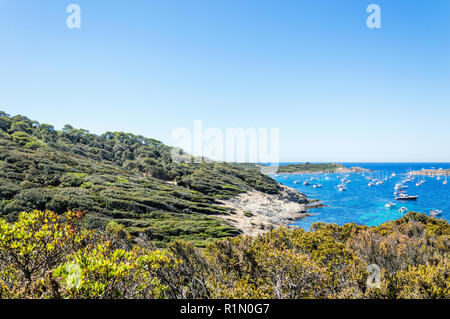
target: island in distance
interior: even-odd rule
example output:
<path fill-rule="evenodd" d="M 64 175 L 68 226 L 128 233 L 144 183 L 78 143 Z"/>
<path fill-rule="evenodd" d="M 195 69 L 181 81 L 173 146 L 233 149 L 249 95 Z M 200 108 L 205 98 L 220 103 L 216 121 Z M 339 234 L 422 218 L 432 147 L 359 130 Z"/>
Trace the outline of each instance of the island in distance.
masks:
<path fill-rule="evenodd" d="M 416 171 L 412 171 L 411 173 L 412 175 L 429 176 L 446 176 L 450 175 L 450 169 L 421 169 L 423 170 Z"/>
<path fill-rule="evenodd" d="M 304 164 L 291 164 L 279 166 L 276 172 L 274 171 L 271 173 L 275 173 L 288 175 L 305 174 L 312 174 L 335 173 L 354 173 L 371 172 L 371 170 L 363 168 L 357 166 L 348 168 L 341 164 L 333 163 L 324 163 L 316 164 L 306 163 Z"/>

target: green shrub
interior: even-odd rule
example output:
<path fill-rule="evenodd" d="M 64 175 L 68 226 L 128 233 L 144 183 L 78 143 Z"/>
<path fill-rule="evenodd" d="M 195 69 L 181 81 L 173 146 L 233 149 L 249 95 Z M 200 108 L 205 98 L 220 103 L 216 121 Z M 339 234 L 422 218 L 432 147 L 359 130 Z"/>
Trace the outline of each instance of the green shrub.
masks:
<path fill-rule="evenodd" d="M 246 211 L 242 214 L 244 214 L 244 216 L 250 218 L 254 216 L 254 214 L 250 211 Z"/>

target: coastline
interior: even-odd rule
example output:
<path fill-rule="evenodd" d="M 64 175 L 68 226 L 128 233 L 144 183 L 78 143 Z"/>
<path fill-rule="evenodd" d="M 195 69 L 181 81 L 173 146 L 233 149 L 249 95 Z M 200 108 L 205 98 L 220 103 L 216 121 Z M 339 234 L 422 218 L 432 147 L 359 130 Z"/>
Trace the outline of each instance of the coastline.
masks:
<path fill-rule="evenodd" d="M 231 199 L 221 201 L 223 206 L 233 208 L 234 214 L 218 216 L 225 220 L 242 231 L 244 235 L 256 236 L 271 230 L 279 226 L 287 226 L 293 222 L 307 217 L 314 214 L 308 212 L 309 209 L 325 206 L 318 200 L 310 199 L 305 195 L 292 188 L 282 185 L 283 190 L 282 193 L 277 195 L 266 194 L 258 191 L 251 191 L 239 195 Z"/>
<path fill-rule="evenodd" d="M 221 215 L 217 217 L 225 220 L 231 225 L 239 229 L 244 235 L 255 236 L 265 233 L 279 226 L 288 226 L 298 220 L 314 215 L 314 213 L 309 213 L 307 210 L 326 206 L 318 199 L 311 199 L 306 196 L 295 189 L 278 183 L 283 189 L 281 194 L 275 195 L 266 194 L 255 190 L 244 193 L 230 199 L 219 201 L 223 206 L 233 209 L 233 213 L 228 215 Z M 342 166 L 332 171 L 328 170 L 284 172 L 266 170 L 265 174 L 270 176 L 315 174 L 336 173 L 354 173 L 371 172 L 371 170 L 355 166 L 350 168 Z"/>

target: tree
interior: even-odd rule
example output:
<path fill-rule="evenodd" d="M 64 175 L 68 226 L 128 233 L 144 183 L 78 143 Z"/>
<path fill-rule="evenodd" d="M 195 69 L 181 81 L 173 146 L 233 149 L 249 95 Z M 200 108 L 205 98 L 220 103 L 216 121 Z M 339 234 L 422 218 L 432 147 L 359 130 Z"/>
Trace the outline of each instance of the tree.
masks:
<path fill-rule="evenodd" d="M 9 131 L 10 133 L 19 132 L 24 132 L 28 134 L 32 134 L 32 130 L 30 126 L 27 122 L 21 121 L 17 121 L 19 122 L 14 122 L 12 123 Z"/>
<path fill-rule="evenodd" d="M 37 137 L 42 139 L 45 142 L 55 142 L 57 138 L 57 133 L 54 128 L 53 126 L 46 124 L 42 124 L 38 126 L 34 133 Z"/>
<path fill-rule="evenodd" d="M 8 117 L 2 116 L 0 118 L 0 129 L 6 132 L 8 132 L 11 126 L 11 121 Z"/>

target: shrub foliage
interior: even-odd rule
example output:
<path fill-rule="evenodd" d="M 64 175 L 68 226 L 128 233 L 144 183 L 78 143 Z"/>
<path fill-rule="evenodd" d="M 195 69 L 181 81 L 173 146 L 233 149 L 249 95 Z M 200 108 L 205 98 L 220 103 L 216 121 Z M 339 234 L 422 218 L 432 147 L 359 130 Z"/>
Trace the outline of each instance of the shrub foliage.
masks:
<path fill-rule="evenodd" d="M 112 222 L 102 231 L 86 230 L 80 222 L 84 214 L 69 212 L 62 216 L 49 211 L 35 211 L 21 214 L 15 223 L 0 220 L 0 298 L 86 298 L 90 299 L 141 298 L 346 298 L 450 298 L 450 269 L 448 257 L 450 228 L 447 222 L 415 213 L 409 213 L 401 219 L 373 227 L 353 225 L 315 224 L 311 233 L 300 229 L 279 228 L 258 237 L 241 236 L 214 241 L 205 248 L 197 248 L 191 242 L 177 241 L 170 243 L 165 249 L 157 248 L 145 237 L 134 241 L 123 225 Z M 379 287 L 368 286 L 368 265 L 377 263 L 381 270 Z"/>

